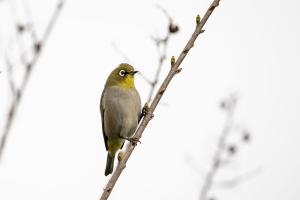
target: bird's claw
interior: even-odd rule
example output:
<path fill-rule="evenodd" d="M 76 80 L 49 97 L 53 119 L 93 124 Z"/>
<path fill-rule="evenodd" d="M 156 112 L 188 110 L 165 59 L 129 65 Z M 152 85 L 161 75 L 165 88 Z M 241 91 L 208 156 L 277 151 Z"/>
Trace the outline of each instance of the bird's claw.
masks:
<path fill-rule="evenodd" d="M 140 142 L 139 138 L 134 137 L 130 138 L 129 138 L 128 142 L 129 140 L 133 145 L 137 145 L 137 143 L 140 143 L 141 145 L 141 140 Z"/>
<path fill-rule="evenodd" d="M 142 116 L 146 116 L 148 114 L 149 110 L 149 106 L 147 102 L 146 102 L 142 109 Z"/>
<path fill-rule="evenodd" d="M 124 158 L 125 153 L 121 151 L 118 153 L 118 160 L 119 162 L 123 160 L 122 159 Z"/>
<path fill-rule="evenodd" d="M 141 140 L 140 142 L 139 138 L 135 137 L 128 138 L 126 137 L 122 137 L 122 139 L 124 139 L 130 142 L 134 145 L 138 145 L 136 144 L 139 143 L 141 144 Z"/>

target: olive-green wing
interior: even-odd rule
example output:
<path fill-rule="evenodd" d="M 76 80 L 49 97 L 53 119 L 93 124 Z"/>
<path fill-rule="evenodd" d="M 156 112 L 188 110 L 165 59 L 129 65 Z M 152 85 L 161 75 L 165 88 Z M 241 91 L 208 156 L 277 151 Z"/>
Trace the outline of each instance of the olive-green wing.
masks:
<path fill-rule="evenodd" d="M 108 150 L 107 141 L 108 139 L 105 133 L 104 122 L 105 109 L 104 108 L 102 104 L 104 93 L 104 91 L 103 91 L 101 96 L 100 105 L 101 120 L 102 124 L 102 130 L 104 141 L 104 145 L 105 143 L 106 150 Z"/>

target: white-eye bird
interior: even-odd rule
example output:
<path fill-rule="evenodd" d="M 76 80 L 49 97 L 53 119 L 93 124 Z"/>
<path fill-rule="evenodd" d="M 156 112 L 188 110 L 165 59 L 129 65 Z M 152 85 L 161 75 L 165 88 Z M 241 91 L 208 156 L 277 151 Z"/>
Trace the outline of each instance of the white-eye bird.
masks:
<path fill-rule="evenodd" d="M 137 73 L 131 65 L 123 63 L 111 72 L 107 80 L 103 91 L 101 96 L 100 107 L 101 116 L 102 122 L 102 129 L 104 140 L 105 145 L 107 152 L 107 160 L 105 172 L 105 176 L 106 176 L 112 173 L 114 164 L 114 159 L 117 151 L 123 147 L 125 140 L 130 140 L 134 133 L 138 125 L 139 121 L 141 117 L 141 100 L 138 92 L 135 87 L 134 80 L 134 75 Z"/>

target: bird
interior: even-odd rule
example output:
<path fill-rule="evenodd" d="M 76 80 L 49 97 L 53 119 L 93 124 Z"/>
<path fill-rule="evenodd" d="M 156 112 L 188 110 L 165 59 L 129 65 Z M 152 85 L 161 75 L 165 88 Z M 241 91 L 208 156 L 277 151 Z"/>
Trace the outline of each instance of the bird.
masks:
<path fill-rule="evenodd" d="M 134 133 L 142 116 L 141 107 L 141 99 L 139 94 L 135 87 L 135 75 L 138 71 L 135 70 L 134 67 L 126 63 L 122 63 L 111 72 L 106 81 L 104 88 L 102 92 L 100 103 L 100 109 L 103 135 L 105 146 L 107 153 L 107 158 L 105 172 L 105 177 L 113 172 L 114 162 L 115 156 L 118 150 L 122 149 L 123 146 L 126 140 L 133 141 L 131 140 Z"/>

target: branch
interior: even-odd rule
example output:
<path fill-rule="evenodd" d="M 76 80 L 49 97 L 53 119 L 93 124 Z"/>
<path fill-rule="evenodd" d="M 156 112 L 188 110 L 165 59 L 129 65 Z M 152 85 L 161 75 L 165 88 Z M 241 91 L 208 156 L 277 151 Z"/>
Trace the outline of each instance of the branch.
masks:
<path fill-rule="evenodd" d="M 31 37 L 35 45 L 38 41 L 37 33 L 36 33 L 33 21 L 32 16 L 31 10 L 28 4 L 29 4 L 28 1 L 24 0 L 22 2 L 22 3 L 25 13 L 26 16 L 28 20 L 28 22 L 27 26 L 30 32 Z"/>
<path fill-rule="evenodd" d="M 5 59 L 5 60 L 7 68 L 8 76 L 8 82 L 12 95 L 15 95 L 16 93 L 16 89 L 15 84 L 13 78 L 13 66 L 9 59 L 7 53 Z"/>
<path fill-rule="evenodd" d="M 262 167 L 257 167 L 257 168 L 250 170 L 242 174 L 240 174 L 228 180 L 226 180 L 220 181 L 215 184 L 217 184 L 216 186 L 220 188 L 226 188 L 224 187 L 231 188 L 238 186 L 238 185 L 247 181 L 252 178 L 256 177 L 258 175 L 262 172 Z"/>
<path fill-rule="evenodd" d="M 207 195 L 213 184 L 214 178 L 216 174 L 222 163 L 222 154 L 225 149 L 226 151 L 226 140 L 232 128 L 233 124 L 233 115 L 235 110 L 236 100 L 235 98 L 231 96 L 232 97 L 228 100 L 221 103 L 221 107 L 226 111 L 227 116 L 224 127 L 218 140 L 218 145 L 216 150 L 214 154 L 213 155 L 213 160 L 210 169 L 207 174 L 204 180 L 204 184 L 200 192 L 200 200 L 205 200 L 207 199 Z"/>
<path fill-rule="evenodd" d="M 151 87 L 148 95 L 148 99 L 147 102 L 151 102 L 154 92 L 154 90 L 156 87 L 158 83 L 159 79 L 159 75 L 160 75 L 163 64 L 165 61 L 167 57 L 167 49 L 169 40 L 172 34 L 176 33 L 179 31 L 179 27 L 175 24 L 174 25 L 173 20 L 164 8 L 158 5 L 157 8 L 161 10 L 168 19 L 169 22 L 168 27 L 168 31 L 166 36 L 162 38 L 152 38 L 155 44 L 158 54 L 158 64 L 155 75 L 153 81 L 150 81 L 149 83 Z M 162 45 L 162 49 L 161 47 Z"/>
<path fill-rule="evenodd" d="M 220 0 L 214 0 L 205 14 L 202 20 L 198 20 L 197 23 L 196 29 L 189 40 L 181 53 L 178 58 L 176 62 L 173 56 L 172 58 L 171 67 L 168 74 L 161 85 L 152 102 L 149 108 L 148 112 L 144 117 L 138 128 L 135 133 L 135 137 L 139 139 L 141 138 L 142 134 L 149 122 L 152 118 L 154 111 L 163 95 L 174 76 L 181 71 L 180 65 L 190 50 L 193 46 L 195 41 L 201 32 L 203 27 L 214 10 L 219 4 Z M 100 199 L 105 200 L 109 197 L 119 177 L 126 165 L 126 164 L 136 145 L 132 143 L 128 143 L 124 154 L 121 160 L 118 164 L 110 179 L 105 187 Z"/>
<path fill-rule="evenodd" d="M 167 35 L 164 39 L 155 40 L 154 38 L 154 41 L 156 45 L 157 51 L 159 52 L 161 42 L 163 44 L 163 48 L 162 53 L 159 53 L 158 58 L 158 66 L 155 75 L 154 80 L 150 82 L 151 88 L 149 93 L 147 102 L 150 102 L 154 93 L 154 90 L 158 83 L 159 77 L 163 64 L 166 59 L 166 53 L 169 39 L 171 35 L 169 31 Z"/>
<path fill-rule="evenodd" d="M 32 71 L 37 61 L 40 56 L 42 51 L 42 47 L 44 47 L 47 40 L 52 30 L 54 25 L 56 22 L 65 2 L 64 0 L 60 0 L 57 5 L 55 10 L 46 28 L 46 30 L 41 40 L 36 42 L 34 45 L 34 55 L 32 59 L 26 66 L 25 74 L 21 82 L 21 86 L 18 88 L 16 88 L 16 94 L 14 95 L 9 108 L 8 115 L 8 116 L 5 123 L 3 132 L 1 136 L 0 145 L 0 159 L 1 159 L 6 142 L 8 136 L 14 119 L 21 100 L 29 79 Z"/>

